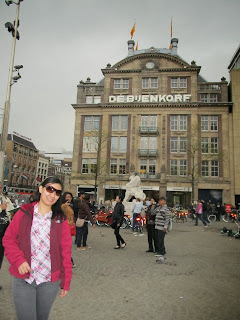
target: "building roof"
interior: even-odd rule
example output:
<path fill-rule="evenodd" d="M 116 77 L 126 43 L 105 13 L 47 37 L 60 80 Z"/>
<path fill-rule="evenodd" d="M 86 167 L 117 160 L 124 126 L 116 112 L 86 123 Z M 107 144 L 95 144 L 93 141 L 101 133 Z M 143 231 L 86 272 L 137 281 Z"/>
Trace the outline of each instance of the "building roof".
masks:
<path fill-rule="evenodd" d="M 38 151 L 38 150 L 33 143 L 34 142 L 29 141 L 28 139 L 24 139 L 23 137 L 18 136 L 14 134 L 8 134 L 8 141 L 12 141 L 29 148 L 34 150 L 37 151 Z"/>
<path fill-rule="evenodd" d="M 228 68 L 230 70 L 233 68 L 236 62 L 240 56 L 240 45 L 239 45 L 231 60 L 229 65 Z"/>

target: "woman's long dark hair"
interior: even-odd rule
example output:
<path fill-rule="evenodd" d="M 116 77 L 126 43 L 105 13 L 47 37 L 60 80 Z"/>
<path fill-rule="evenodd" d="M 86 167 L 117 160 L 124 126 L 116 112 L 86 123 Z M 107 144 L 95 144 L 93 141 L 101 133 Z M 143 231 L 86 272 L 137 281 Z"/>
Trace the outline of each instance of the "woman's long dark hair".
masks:
<path fill-rule="evenodd" d="M 51 206 L 52 212 L 52 220 L 56 218 L 57 219 L 61 220 L 61 221 L 65 219 L 65 216 L 61 208 L 61 197 L 59 197 L 56 203 Z M 40 184 L 43 188 L 44 187 L 48 184 L 52 184 L 57 183 L 55 184 L 60 184 L 63 190 L 63 185 L 61 181 L 58 177 L 54 176 L 52 176 L 47 178 Z M 39 188 L 38 188 L 35 195 L 35 201 L 39 202 L 41 197 L 41 193 L 39 192 Z"/>

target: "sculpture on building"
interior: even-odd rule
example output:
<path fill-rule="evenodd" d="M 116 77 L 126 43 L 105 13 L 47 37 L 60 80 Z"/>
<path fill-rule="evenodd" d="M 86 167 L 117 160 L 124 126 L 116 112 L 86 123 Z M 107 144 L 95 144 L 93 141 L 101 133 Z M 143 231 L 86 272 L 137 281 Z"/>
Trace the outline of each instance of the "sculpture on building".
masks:
<path fill-rule="evenodd" d="M 133 174 L 135 175 L 130 176 L 129 180 L 130 180 L 126 185 L 126 190 L 125 197 L 123 202 L 126 202 L 130 200 L 133 195 L 135 198 L 139 198 L 142 201 L 144 201 L 146 197 L 145 193 L 142 190 L 140 186 L 140 182 L 141 182 L 140 178 L 137 174 Z"/>

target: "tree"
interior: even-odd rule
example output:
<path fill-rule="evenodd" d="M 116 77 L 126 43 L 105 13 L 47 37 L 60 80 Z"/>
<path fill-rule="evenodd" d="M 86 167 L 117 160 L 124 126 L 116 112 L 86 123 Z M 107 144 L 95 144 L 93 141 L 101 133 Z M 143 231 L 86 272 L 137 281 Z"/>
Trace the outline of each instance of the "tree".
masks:
<path fill-rule="evenodd" d="M 107 133 L 100 130 L 95 130 L 89 132 L 83 139 L 87 149 L 92 151 L 96 157 L 90 159 L 91 163 L 88 163 L 88 174 L 81 175 L 81 179 L 85 181 L 85 183 L 94 185 L 94 198 L 96 201 L 97 195 L 97 188 L 99 184 L 106 180 L 106 175 L 108 170 L 107 166 L 108 162 L 105 156 L 103 161 L 101 156 L 104 149 L 106 149 L 108 139 L 110 139 L 110 135 Z M 94 183 L 90 182 L 94 179 Z"/>

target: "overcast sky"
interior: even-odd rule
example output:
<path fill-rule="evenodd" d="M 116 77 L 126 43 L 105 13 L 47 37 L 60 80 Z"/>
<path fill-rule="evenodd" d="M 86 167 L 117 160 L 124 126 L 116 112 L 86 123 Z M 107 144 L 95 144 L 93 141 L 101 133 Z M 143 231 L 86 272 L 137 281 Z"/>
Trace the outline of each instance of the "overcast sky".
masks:
<path fill-rule="evenodd" d="M 240 42 L 239 36 L 240 24 L 239 20 L 240 4 L 239 0 L 101 0 L 70 0 L 66 1 L 54 0 L 25 0 L 21 2 L 20 13 L 20 23 L 19 30 L 21 39 L 16 43 L 15 65 L 21 64 L 25 67 L 21 71 L 22 78 L 12 86 L 9 132 L 15 131 L 30 138 L 39 150 L 49 152 L 61 151 L 61 149 L 72 150 L 73 146 L 74 126 L 75 122 L 74 111 L 71 104 L 76 102 L 77 84 L 88 77 L 93 81 L 97 82 L 103 78 L 100 68 L 105 68 L 108 63 L 114 64 L 127 56 L 127 42 L 130 38 L 130 31 L 136 19 L 136 31 L 134 35 L 134 41 L 139 43 L 139 50 L 153 46 L 159 48 L 168 48 L 170 41 L 170 22 L 173 17 L 173 37 L 179 38 L 178 53 L 189 64 L 193 59 L 201 68 L 201 74 L 207 81 L 219 81 L 224 75 L 229 81 L 228 66 L 230 61 Z M 3 108 L 6 97 L 9 64 L 12 44 L 12 36 L 3 25 L 8 21 L 13 22 L 16 16 L 16 5 L 7 6 L 4 0 L 0 0 L 0 107 Z"/>

